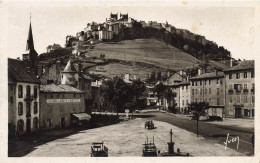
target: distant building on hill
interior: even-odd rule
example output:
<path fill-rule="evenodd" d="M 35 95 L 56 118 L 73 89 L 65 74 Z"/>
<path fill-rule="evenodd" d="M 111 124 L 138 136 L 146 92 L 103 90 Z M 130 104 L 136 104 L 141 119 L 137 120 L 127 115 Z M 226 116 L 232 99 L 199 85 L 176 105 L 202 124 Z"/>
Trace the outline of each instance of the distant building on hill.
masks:
<path fill-rule="evenodd" d="M 55 44 L 51 45 L 50 45 L 45 49 L 47 49 L 47 53 L 57 49 L 63 48 L 58 44 L 53 43 Z"/>

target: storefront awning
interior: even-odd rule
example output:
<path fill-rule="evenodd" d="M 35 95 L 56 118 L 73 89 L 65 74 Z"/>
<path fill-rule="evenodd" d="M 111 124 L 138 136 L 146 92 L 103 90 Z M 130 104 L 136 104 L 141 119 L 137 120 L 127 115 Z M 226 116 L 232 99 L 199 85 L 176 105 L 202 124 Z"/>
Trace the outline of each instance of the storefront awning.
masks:
<path fill-rule="evenodd" d="M 76 113 L 71 115 L 76 116 L 74 117 L 78 118 L 78 120 L 85 120 L 89 121 L 91 118 L 92 117 L 88 114 L 84 113 Z"/>

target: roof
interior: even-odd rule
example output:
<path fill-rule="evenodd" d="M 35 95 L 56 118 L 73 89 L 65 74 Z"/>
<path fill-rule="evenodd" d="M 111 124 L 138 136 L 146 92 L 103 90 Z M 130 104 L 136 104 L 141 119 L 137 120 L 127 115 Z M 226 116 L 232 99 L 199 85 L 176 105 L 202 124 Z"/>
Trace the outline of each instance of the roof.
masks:
<path fill-rule="evenodd" d="M 243 61 L 242 61 L 237 65 L 228 69 L 224 70 L 227 71 L 232 71 L 243 70 L 250 69 L 254 69 L 254 60 L 245 60 Z"/>
<path fill-rule="evenodd" d="M 188 81 L 181 81 L 183 82 L 177 84 L 181 85 L 189 85 L 191 83 Z"/>
<path fill-rule="evenodd" d="M 23 61 L 15 59 L 8 58 L 8 80 L 10 80 L 18 82 L 36 83 L 40 83 L 40 82 L 37 78 L 33 71 L 29 68 L 27 68 Z"/>
<path fill-rule="evenodd" d="M 40 91 L 43 92 L 61 93 L 85 93 L 71 86 L 62 84 L 60 85 L 50 84 L 48 85 L 40 85 Z"/>
<path fill-rule="evenodd" d="M 193 78 L 189 78 L 192 80 L 199 79 L 214 78 L 217 78 L 224 77 L 224 73 L 222 72 L 218 72 L 218 76 L 216 72 L 212 72 L 210 73 L 206 73 L 192 77 Z"/>
<path fill-rule="evenodd" d="M 69 60 L 66 66 L 63 71 L 64 72 L 77 72 L 74 66 L 72 65 L 71 60 Z"/>
<path fill-rule="evenodd" d="M 89 114 L 85 113 L 73 113 L 75 114 L 71 114 L 76 117 L 80 120 L 88 120 L 88 122 L 91 118 L 91 116 Z"/>

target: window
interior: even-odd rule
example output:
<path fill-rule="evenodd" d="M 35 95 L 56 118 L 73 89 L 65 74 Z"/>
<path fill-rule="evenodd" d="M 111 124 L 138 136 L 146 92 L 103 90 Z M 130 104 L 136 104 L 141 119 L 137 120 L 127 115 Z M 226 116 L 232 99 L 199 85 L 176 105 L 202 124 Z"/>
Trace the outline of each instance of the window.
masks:
<path fill-rule="evenodd" d="M 248 96 L 244 96 L 244 103 L 247 103 L 248 102 L 247 97 Z"/>
<path fill-rule="evenodd" d="M 22 132 L 24 129 L 24 124 L 23 120 L 19 120 L 17 123 L 17 128 L 18 132 Z"/>
<path fill-rule="evenodd" d="M 37 114 L 38 113 L 37 102 L 34 102 L 34 114 Z"/>
<path fill-rule="evenodd" d="M 247 83 L 244 84 L 244 89 L 247 89 Z"/>
<path fill-rule="evenodd" d="M 229 79 L 232 79 L 232 73 L 229 74 Z"/>
<path fill-rule="evenodd" d="M 234 84 L 234 88 L 236 91 L 237 92 L 241 92 L 242 88 L 242 85 L 240 84 Z"/>
<path fill-rule="evenodd" d="M 205 80 L 204 83 L 205 86 L 207 84 L 207 80 Z"/>
<path fill-rule="evenodd" d="M 209 88 L 209 94 L 211 94 L 211 88 Z"/>
<path fill-rule="evenodd" d="M 254 103 L 255 99 L 254 100 L 254 96 L 252 96 L 252 103 Z"/>
<path fill-rule="evenodd" d="M 26 105 L 26 116 L 29 117 L 31 116 L 31 109 L 30 102 L 27 102 Z"/>
<path fill-rule="evenodd" d="M 197 86 L 197 81 L 195 81 L 195 85 Z"/>
<path fill-rule="evenodd" d="M 253 82 L 252 84 L 252 88 L 250 89 L 255 89 L 255 86 Z"/>
<path fill-rule="evenodd" d="M 37 86 L 34 86 L 34 98 L 37 98 L 37 92 L 38 94 L 37 87 Z"/>
<path fill-rule="evenodd" d="M 188 100 L 186 100 L 186 105 L 188 105 Z"/>
<path fill-rule="evenodd" d="M 46 98 L 47 98 L 47 95 L 43 96 Z"/>
<path fill-rule="evenodd" d="M 200 91 L 200 95 L 202 95 L 202 89 L 198 90 Z"/>
<path fill-rule="evenodd" d="M 244 72 L 244 78 L 247 78 L 247 72 Z"/>
<path fill-rule="evenodd" d="M 22 115 L 23 113 L 23 104 L 24 103 L 20 102 L 18 104 L 18 115 Z"/>
<path fill-rule="evenodd" d="M 194 95 L 194 89 L 192 89 L 192 95 Z"/>
<path fill-rule="evenodd" d="M 217 95 L 219 95 L 219 88 L 217 88 Z"/>
<path fill-rule="evenodd" d="M 74 97 L 76 97 L 76 94 L 74 94 Z"/>
<path fill-rule="evenodd" d="M 202 84 L 202 80 L 200 80 L 200 87 Z"/>
<path fill-rule="evenodd" d="M 194 81 L 192 81 L 192 86 L 194 86 Z"/>
<path fill-rule="evenodd" d="M 52 107 L 50 105 L 48 108 L 48 113 L 52 113 Z"/>
<path fill-rule="evenodd" d="M 37 117 L 33 119 L 34 128 L 37 129 L 38 127 L 38 121 Z"/>
<path fill-rule="evenodd" d="M 22 98 L 23 96 L 23 87 L 24 86 L 20 85 L 18 87 L 18 98 Z"/>
<path fill-rule="evenodd" d="M 251 71 L 251 78 L 254 78 L 254 71 Z"/>
<path fill-rule="evenodd" d="M 198 100 L 199 99 L 195 98 L 195 102 L 198 102 Z"/>
<path fill-rule="evenodd" d="M 209 78 L 209 86 L 211 84 L 211 80 Z"/>
<path fill-rule="evenodd" d="M 221 99 L 217 98 L 217 105 L 220 105 L 220 100 Z"/>
<path fill-rule="evenodd" d="M 13 103 L 13 96 L 10 96 L 10 103 Z"/>
<path fill-rule="evenodd" d="M 236 79 L 240 79 L 240 73 L 236 73 Z"/>
<path fill-rule="evenodd" d="M 198 94 L 198 90 L 196 88 L 195 92 L 196 96 Z"/>
<path fill-rule="evenodd" d="M 216 82 L 216 84 L 219 84 L 219 79 L 217 79 Z"/>
<path fill-rule="evenodd" d="M 184 86 L 182 86 L 182 90 L 184 90 Z"/>
<path fill-rule="evenodd" d="M 211 102 L 211 98 L 209 98 L 209 105 Z"/>
<path fill-rule="evenodd" d="M 184 100 L 182 100 L 182 104 L 184 107 Z"/>
<path fill-rule="evenodd" d="M 237 96 L 237 103 L 240 103 L 240 96 Z"/>
<path fill-rule="evenodd" d="M 51 95 L 51 98 L 53 98 L 53 95 Z"/>
<path fill-rule="evenodd" d="M 188 88 L 188 86 L 186 86 L 186 91 Z"/>
<path fill-rule="evenodd" d="M 207 93 L 207 87 L 205 90 L 205 96 Z"/>
<path fill-rule="evenodd" d="M 48 127 L 52 127 L 52 120 L 51 119 L 47 119 L 47 123 Z"/>
<path fill-rule="evenodd" d="M 29 97 L 31 93 L 30 90 L 30 86 L 26 86 L 26 96 Z"/>

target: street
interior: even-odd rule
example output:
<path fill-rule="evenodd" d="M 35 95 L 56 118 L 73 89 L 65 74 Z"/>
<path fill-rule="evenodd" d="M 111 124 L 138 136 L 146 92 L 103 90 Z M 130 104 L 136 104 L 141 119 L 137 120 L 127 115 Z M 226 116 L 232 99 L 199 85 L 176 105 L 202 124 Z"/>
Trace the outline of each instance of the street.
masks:
<path fill-rule="evenodd" d="M 229 137 L 239 137 L 239 146 L 237 151 L 238 151 L 245 154 L 246 155 L 253 155 L 254 153 L 254 149 L 251 140 L 252 135 L 254 132 L 254 130 L 245 129 L 241 128 L 235 128 L 228 126 L 222 126 L 214 124 L 207 123 L 202 121 L 199 121 L 199 135 L 204 137 L 205 138 L 209 141 L 213 141 L 223 145 L 227 138 L 227 134 L 229 134 Z M 151 115 L 148 119 L 161 121 L 166 122 L 173 125 L 181 128 L 191 132 L 196 133 L 196 122 L 195 120 L 191 120 L 180 118 L 174 115 L 174 114 L 158 112 L 152 112 L 150 113 L 142 113 L 143 115 L 147 114 Z M 237 146 L 237 143 L 230 143 L 227 148 L 231 148 L 236 150 Z"/>

